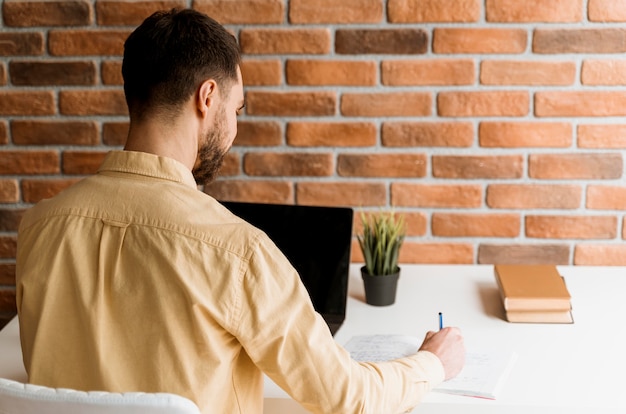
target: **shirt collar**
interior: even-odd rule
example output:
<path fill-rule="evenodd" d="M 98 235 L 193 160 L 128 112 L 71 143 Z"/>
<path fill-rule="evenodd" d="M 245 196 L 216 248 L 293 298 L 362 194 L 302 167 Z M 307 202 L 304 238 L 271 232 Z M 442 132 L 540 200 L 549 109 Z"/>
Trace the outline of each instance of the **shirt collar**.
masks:
<path fill-rule="evenodd" d="M 173 159 L 143 152 L 127 151 L 118 151 L 110 151 L 106 156 L 97 173 L 110 171 L 115 172 L 127 173 L 140 175 L 178 182 L 197 189 L 197 185 L 191 171 L 185 165 Z"/>

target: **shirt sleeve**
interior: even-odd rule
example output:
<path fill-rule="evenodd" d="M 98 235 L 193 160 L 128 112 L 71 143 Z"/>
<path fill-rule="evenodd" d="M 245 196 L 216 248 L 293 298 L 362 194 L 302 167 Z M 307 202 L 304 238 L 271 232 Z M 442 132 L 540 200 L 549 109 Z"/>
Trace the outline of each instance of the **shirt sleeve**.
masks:
<path fill-rule="evenodd" d="M 295 270 L 274 244 L 262 234 L 250 257 L 247 270 L 243 275 L 241 289 L 242 294 L 240 312 L 234 333 L 254 363 L 293 398 L 313 413 L 402 413 L 410 410 L 417 405 L 424 395 L 444 379 L 443 365 L 435 355 L 423 350 L 409 357 L 381 363 L 360 363 L 352 360 L 348 352 L 335 342 L 324 320 L 314 309 L 308 294 Z"/>

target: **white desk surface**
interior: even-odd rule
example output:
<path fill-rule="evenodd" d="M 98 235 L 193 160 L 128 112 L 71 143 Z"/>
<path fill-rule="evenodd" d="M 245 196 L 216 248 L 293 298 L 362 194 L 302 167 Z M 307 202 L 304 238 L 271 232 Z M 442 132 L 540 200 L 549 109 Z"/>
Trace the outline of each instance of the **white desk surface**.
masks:
<path fill-rule="evenodd" d="M 413 412 L 418 414 L 565 413 L 626 413 L 626 330 L 623 323 L 626 318 L 626 267 L 596 267 L 558 266 L 572 296 L 574 324 L 514 324 L 506 322 L 491 265 L 403 265 L 395 304 L 388 307 L 376 307 L 365 304 L 358 264 L 351 267 L 347 316 L 346 320 L 334 338 L 343 345 L 354 335 L 381 334 L 402 334 L 423 336 L 426 331 L 438 329 L 438 312 L 443 312 L 445 325 L 461 327 L 467 348 L 481 350 L 493 347 L 517 351 L 518 358 L 498 400 L 488 400 L 431 392 Z M 17 317 L 0 332 L 0 377 L 26 382 L 20 351 Z M 266 377 L 265 412 L 269 414 L 297 414 L 306 412 Z"/>

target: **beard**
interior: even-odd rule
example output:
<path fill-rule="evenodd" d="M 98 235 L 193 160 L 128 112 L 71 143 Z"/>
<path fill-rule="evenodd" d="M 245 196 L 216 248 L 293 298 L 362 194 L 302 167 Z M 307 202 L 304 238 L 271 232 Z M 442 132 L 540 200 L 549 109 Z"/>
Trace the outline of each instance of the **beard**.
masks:
<path fill-rule="evenodd" d="M 211 130 L 207 131 L 204 136 L 204 142 L 200 147 L 198 153 L 198 162 L 192 171 L 195 180 L 198 185 L 206 185 L 212 182 L 217 177 L 229 148 L 224 149 L 222 146 L 227 137 L 227 133 L 225 123 L 225 108 L 218 112 L 216 118 L 215 127 Z"/>

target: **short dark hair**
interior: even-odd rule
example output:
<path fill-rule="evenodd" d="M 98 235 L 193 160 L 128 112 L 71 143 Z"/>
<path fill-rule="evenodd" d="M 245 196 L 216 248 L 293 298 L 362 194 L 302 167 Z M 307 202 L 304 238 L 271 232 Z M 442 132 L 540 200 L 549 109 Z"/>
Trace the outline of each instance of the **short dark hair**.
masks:
<path fill-rule="evenodd" d="M 159 11 L 146 18 L 142 24 L 130 34 L 124 45 L 124 56 L 122 66 L 122 73 L 124 80 L 124 91 L 131 116 L 141 117 L 147 112 L 157 109 L 175 110 L 193 94 L 198 86 L 206 79 L 214 79 L 223 91 L 229 91 L 226 86 L 237 80 L 237 68 L 240 62 L 240 52 L 235 37 L 216 21 L 204 14 L 191 9 L 173 9 L 169 11 Z"/>

